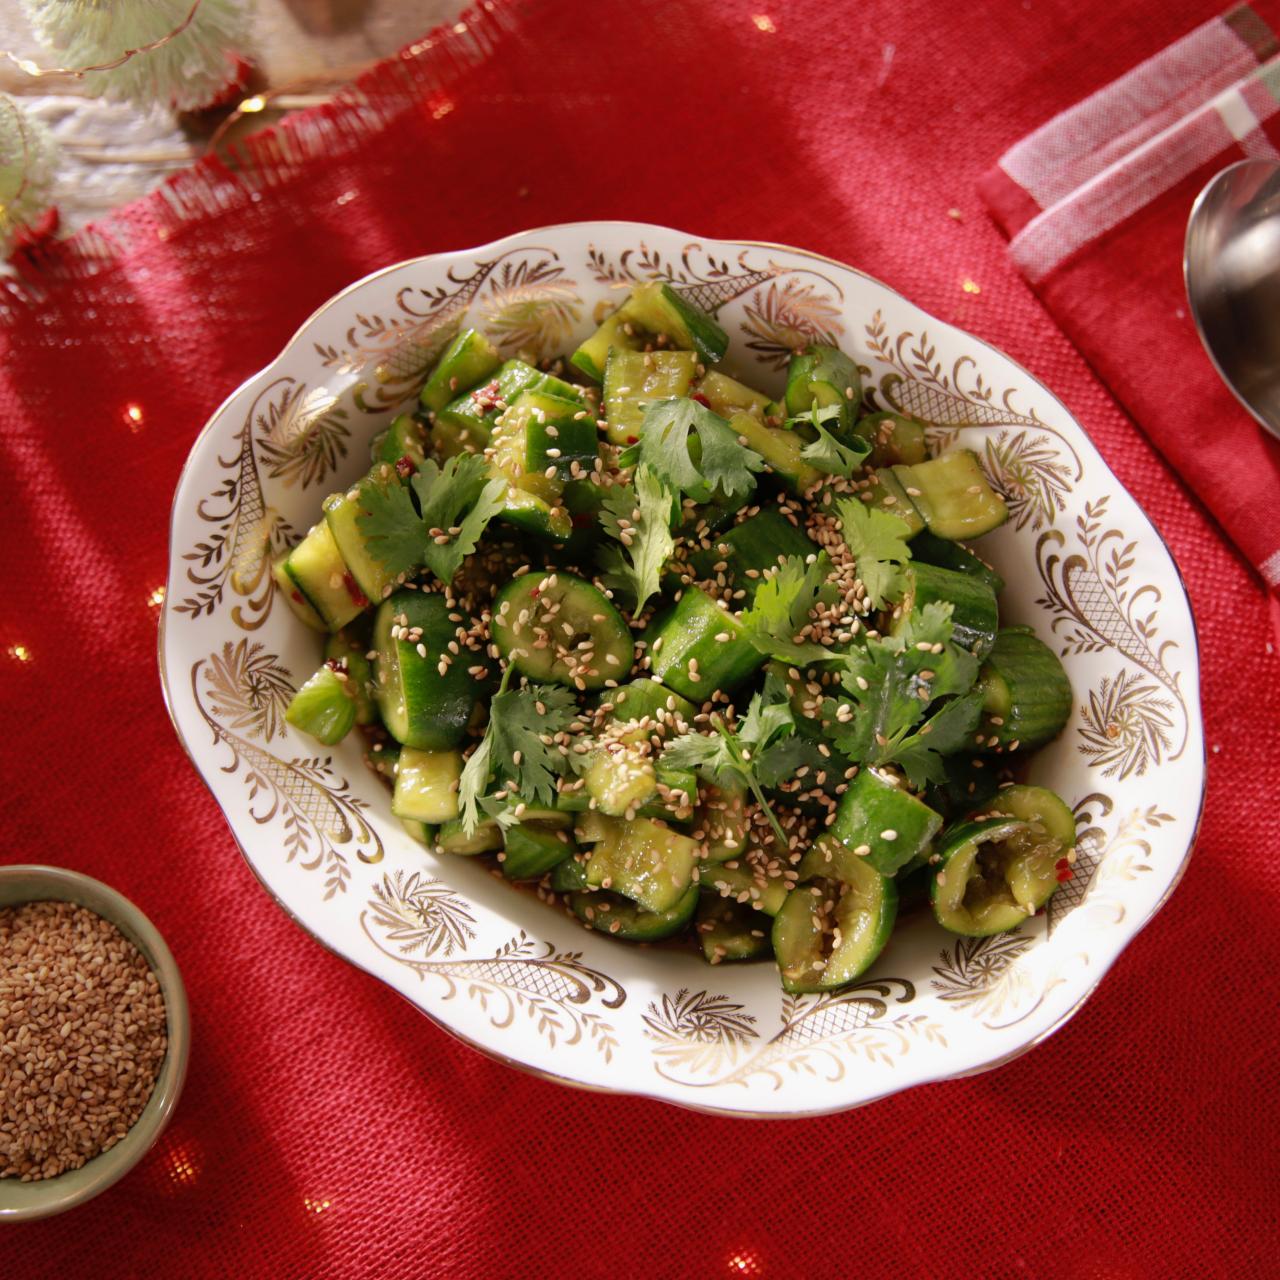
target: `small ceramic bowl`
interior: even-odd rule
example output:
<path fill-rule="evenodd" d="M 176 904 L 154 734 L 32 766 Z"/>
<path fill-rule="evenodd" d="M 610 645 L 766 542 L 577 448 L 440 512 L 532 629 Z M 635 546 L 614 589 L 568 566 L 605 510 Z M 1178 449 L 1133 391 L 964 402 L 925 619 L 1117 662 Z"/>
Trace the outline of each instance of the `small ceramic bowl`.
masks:
<path fill-rule="evenodd" d="M 24 1183 L 15 1178 L 0 1179 L 0 1221 L 18 1221 L 54 1215 L 87 1201 L 120 1180 L 149 1151 L 167 1125 L 184 1085 L 189 1051 L 189 1017 L 185 989 L 175 960 L 157 929 L 135 905 L 113 889 L 95 879 L 72 870 L 38 865 L 0 866 L 0 908 L 34 901 L 63 900 L 84 906 L 112 923 L 138 948 L 156 975 L 166 1002 L 168 1048 L 152 1094 L 142 1114 L 123 1139 L 82 1166 L 52 1178 Z"/>

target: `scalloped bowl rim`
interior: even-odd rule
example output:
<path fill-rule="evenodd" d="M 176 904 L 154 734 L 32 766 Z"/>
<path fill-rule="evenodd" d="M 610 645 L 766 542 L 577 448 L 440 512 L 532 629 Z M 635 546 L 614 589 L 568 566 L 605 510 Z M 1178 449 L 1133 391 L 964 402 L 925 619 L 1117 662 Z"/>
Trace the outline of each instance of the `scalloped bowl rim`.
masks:
<path fill-rule="evenodd" d="M 657 224 L 607 219 L 553 224 L 521 230 L 480 245 L 420 255 L 381 267 L 342 288 L 314 310 L 297 328 L 275 357 L 232 391 L 212 413 L 193 442 L 178 479 L 170 515 L 170 554 L 165 605 L 161 610 L 157 647 L 163 699 L 181 746 L 222 812 L 238 849 L 252 873 L 278 906 L 315 941 L 348 963 L 383 982 L 442 1030 L 492 1059 L 539 1078 L 589 1092 L 644 1097 L 708 1114 L 758 1119 L 798 1119 L 834 1114 L 860 1107 L 916 1086 L 978 1075 L 1017 1059 L 1066 1025 L 1092 995 L 1124 950 L 1167 902 L 1185 872 L 1198 835 L 1206 794 L 1206 759 L 1199 699 L 1199 651 L 1194 613 L 1177 563 L 1155 524 L 1115 476 L 1085 430 L 1061 399 L 1027 368 L 988 341 L 927 312 L 897 290 L 863 270 L 817 252 L 768 241 L 699 237 Z M 742 1107 L 712 1105 L 687 1097 L 676 1097 L 656 1086 L 646 1088 L 584 1080 L 510 1056 L 473 1037 L 419 1002 L 367 962 L 350 954 L 310 925 L 267 880 L 240 838 L 240 833 L 207 773 L 198 762 L 178 718 L 165 657 L 170 595 L 180 570 L 175 532 L 179 516 L 179 499 L 211 435 L 231 405 L 253 386 L 267 383 L 315 326 L 351 294 L 391 274 L 507 251 L 537 235 L 570 231 L 587 238 L 604 232 L 677 237 L 693 246 L 774 251 L 845 272 L 889 296 L 943 333 L 958 335 L 1017 370 L 1032 387 L 1057 406 L 1115 492 L 1131 501 L 1171 568 L 1180 596 L 1172 604 L 1184 606 L 1190 643 L 1182 673 L 1188 676 L 1186 747 L 1198 744 L 1198 793 L 1185 844 L 1158 898 L 1125 929 L 1123 940 L 1108 951 L 1072 1001 L 1052 1022 L 1000 1055 L 890 1083 L 872 1093 L 831 1102 L 818 1107 L 758 1110 Z"/>

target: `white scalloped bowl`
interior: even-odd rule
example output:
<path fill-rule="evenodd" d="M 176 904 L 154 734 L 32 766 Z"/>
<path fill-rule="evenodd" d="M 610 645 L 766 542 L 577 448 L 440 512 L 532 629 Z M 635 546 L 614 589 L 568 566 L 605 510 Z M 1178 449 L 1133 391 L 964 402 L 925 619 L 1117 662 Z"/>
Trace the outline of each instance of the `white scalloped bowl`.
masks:
<path fill-rule="evenodd" d="M 976 338 L 935 319 L 869 276 L 814 254 L 774 245 L 703 240 L 653 225 L 603 222 L 545 227 L 469 251 L 432 255 L 383 269 L 343 291 L 310 318 L 277 358 L 224 402 L 196 441 L 176 492 L 159 654 L 164 692 L 178 733 L 263 886 L 312 936 L 402 993 L 442 1027 L 496 1058 L 571 1085 L 651 1096 L 710 1112 L 791 1117 L 842 1110 L 923 1082 L 978 1072 L 1011 1059 L 1063 1024 L 1173 889 L 1193 846 L 1205 780 L 1196 641 L 1190 608 L 1169 551 L 1063 405 L 1024 369 Z M 319 643 L 272 594 L 268 557 L 316 521 L 322 497 L 365 472 L 368 439 L 412 399 L 441 345 L 464 324 L 478 326 L 507 353 L 569 351 L 633 281 L 661 276 L 716 316 L 730 335 L 729 370 L 776 392 L 789 350 L 815 337 L 856 353 L 877 402 L 911 411 L 976 450 L 1014 517 L 981 545 L 1007 581 L 1001 616 L 1030 626 L 1061 655 L 1076 693 L 1072 719 L 1061 737 L 1035 757 L 1030 777 L 1059 791 L 1078 813 L 1076 873 L 1042 913 L 1011 934 L 971 941 L 943 933 L 926 912 L 904 919 L 875 967 L 851 989 L 819 996 L 785 997 L 772 964 L 708 967 L 692 953 L 619 944 L 498 880 L 475 860 L 434 856 L 410 839 L 390 813 L 389 792 L 364 768 L 355 736 L 328 752 L 283 722 L 284 703 L 318 663 Z"/>

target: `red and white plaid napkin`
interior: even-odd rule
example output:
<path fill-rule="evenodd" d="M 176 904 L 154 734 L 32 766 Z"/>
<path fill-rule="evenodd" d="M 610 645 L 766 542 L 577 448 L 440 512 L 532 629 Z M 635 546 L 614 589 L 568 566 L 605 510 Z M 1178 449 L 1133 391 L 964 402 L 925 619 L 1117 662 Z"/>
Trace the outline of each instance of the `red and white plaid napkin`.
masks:
<path fill-rule="evenodd" d="M 1194 197 L 1217 171 L 1242 157 L 1280 157 L 1280 4 L 1271 1 L 1236 7 L 1203 24 L 1121 77 L 1050 120 L 1008 150 L 978 184 L 990 214 L 1010 238 L 1009 255 L 1075 344 L 1159 449 L 1213 513 L 1274 593 L 1280 588 L 1280 445 L 1252 421 L 1224 386 L 1203 352 L 1186 304 L 1181 265 L 1186 222 Z"/>

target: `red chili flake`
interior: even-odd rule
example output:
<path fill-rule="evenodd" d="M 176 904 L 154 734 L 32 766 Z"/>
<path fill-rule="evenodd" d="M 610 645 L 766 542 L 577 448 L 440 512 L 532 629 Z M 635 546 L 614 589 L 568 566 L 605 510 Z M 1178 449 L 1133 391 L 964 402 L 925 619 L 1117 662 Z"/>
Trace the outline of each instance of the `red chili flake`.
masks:
<path fill-rule="evenodd" d="M 638 442 L 638 437 L 634 435 L 628 435 L 626 438 L 626 444 L 634 444 Z"/>
<path fill-rule="evenodd" d="M 1056 880 L 1060 883 L 1065 882 L 1073 878 L 1073 871 L 1069 866 L 1063 869 L 1059 869 L 1056 873 Z"/>
<path fill-rule="evenodd" d="M 1055 869 L 1059 871 L 1069 868 L 1071 864 L 1065 856 L 1055 863 Z"/>
<path fill-rule="evenodd" d="M 692 393 L 689 398 L 708 408 L 711 408 L 709 400 L 702 393 Z"/>
<path fill-rule="evenodd" d="M 535 587 L 531 592 L 531 599 L 538 599 L 541 593 L 540 588 Z"/>
<path fill-rule="evenodd" d="M 406 479 L 417 471 L 416 463 L 409 455 L 404 455 L 394 463 L 397 474 L 402 479 Z"/>
<path fill-rule="evenodd" d="M 294 589 L 291 593 L 292 599 L 298 603 L 301 604 L 306 602 L 301 594 L 298 590 Z"/>
<path fill-rule="evenodd" d="M 325 661 L 324 666 L 334 672 L 346 672 L 346 662 L 344 658 L 338 658 L 336 659 L 329 659 Z"/>
<path fill-rule="evenodd" d="M 344 583 L 352 600 L 362 608 L 368 606 L 370 602 L 361 590 L 350 573 L 346 571 L 343 576 Z"/>

